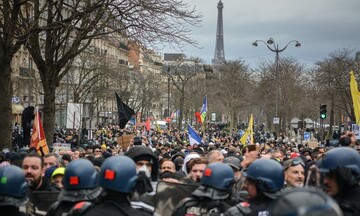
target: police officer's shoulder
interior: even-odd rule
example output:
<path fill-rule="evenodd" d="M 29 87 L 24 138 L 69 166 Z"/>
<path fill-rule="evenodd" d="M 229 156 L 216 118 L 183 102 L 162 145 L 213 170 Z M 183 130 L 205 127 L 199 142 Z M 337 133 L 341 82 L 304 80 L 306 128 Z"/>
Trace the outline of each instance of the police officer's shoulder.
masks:
<path fill-rule="evenodd" d="M 173 216 L 187 215 L 186 214 L 187 208 L 199 205 L 199 204 L 198 200 L 197 200 L 192 197 L 189 197 L 182 199 L 177 205 L 172 215 Z"/>
<path fill-rule="evenodd" d="M 49 208 L 46 215 L 53 215 L 57 209 L 58 209 L 60 205 L 60 201 L 57 201 L 53 203 Z"/>
<path fill-rule="evenodd" d="M 251 214 L 250 204 L 246 202 L 240 202 L 240 203 L 228 209 L 224 214 L 224 216 L 246 216 Z"/>
<path fill-rule="evenodd" d="M 85 201 L 81 201 L 74 205 L 74 207 L 69 211 L 68 216 L 75 216 L 82 215 L 88 210 L 94 206 L 95 205 L 91 202 Z"/>

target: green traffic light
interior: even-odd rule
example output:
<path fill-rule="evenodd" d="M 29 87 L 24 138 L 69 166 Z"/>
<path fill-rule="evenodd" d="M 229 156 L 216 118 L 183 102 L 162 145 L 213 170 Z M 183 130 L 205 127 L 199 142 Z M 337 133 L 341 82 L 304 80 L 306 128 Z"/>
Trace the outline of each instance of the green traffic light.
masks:
<path fill-rule="evenodd" d="M 320 118 L 322 119 L 326 119 L 326 114 L 322 113 L 321 115 L 320 113 Z"/>

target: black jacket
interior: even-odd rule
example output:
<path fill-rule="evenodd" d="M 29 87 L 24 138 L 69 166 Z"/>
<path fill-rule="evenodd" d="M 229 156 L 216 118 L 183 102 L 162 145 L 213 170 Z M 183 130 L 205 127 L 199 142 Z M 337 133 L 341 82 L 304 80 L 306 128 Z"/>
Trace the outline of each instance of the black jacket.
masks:
<path fill-rule="evenodd" d="M 70 211 L 69 216 L 81 215 L 84 216 L 140 216 L 144 213 L 140 211 L 131 207 L 130 203 L 126 195 L 117 195 L 113 194 L 111 195 L 107 195 L 103 197 L 97 202 L 94 204 L 89 205 L 84 209 L 78 209 L 76 208 L 80 205 L 76 204 L 74 208 Z"/>
<path fill-rule="evenodd" d="M 22 216 L 28 216 L 30 215 L 19 211 L 19 208 L 14 206 L 0 206 L 0 209 L 1 215 Z"/>
<path fill-rule="evenodd" d="M 227 210 L 224 214 L 226 216 L 252 216 L 265 215 L 269 215 L 269 210 L 270 206 L 274 200 L 275 199 L 273 199 L 262 194 L 259 198 L 249 201 L 248 203 L 244 202 L 238 204 L 234 206 Z"/>
<path fill-rule="evenodd" d="M 46 215 L 49 216 L 63 216 L 64 213 L 68 213 L 73 207 L 76 203 L 72 202 L 61 201 L 63 202 L 56 202 L 52 205 L 50 207 Z"/>
<path fill-rule="evenodd" d="M 349 188 L 345 191 L 344 191 L 339 195 L 333 197 L 335 201 L 336 201 L 343 212 L 344 216 L 356 216 L 360 215 L 360 187 L 357 185 L 354 186 Z"/>

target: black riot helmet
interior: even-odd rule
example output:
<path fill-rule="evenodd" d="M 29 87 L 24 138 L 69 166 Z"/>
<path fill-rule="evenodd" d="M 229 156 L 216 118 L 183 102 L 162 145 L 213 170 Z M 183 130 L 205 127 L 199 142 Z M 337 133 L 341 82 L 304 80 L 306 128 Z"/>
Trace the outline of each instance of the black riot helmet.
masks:
<path fill-rule="evenodd" d="M 316 188 L 299 188 L 295 187 L 286 190 L 279 196 L 275 203 L 271 206 L 270 211 L 270 215 L 283 216 L 341 216 L 343 215 L 337 203 L 330 197 L 320 190 Z"/>
<path fill-rule="evenodd" d="M 283 168 L 280 164 L 280 163 L 274 160 L 268 159 L 257 159 L 249 165 L 249 166 L 243 175 L 247 178 L 256 182 L 257 188 L 262 192 L 273 193 L 278 191 L 283 187 L 284 183 L 284 173 Z"/>
<path fill-rule="evenodd" d="M 205 169 L 203 175 L 201 179 L 201 185 L 202 185 L 214 188 L 220 190 L 225 190 L 225 191 L 230 189 L 234 182 L 234 173 L 231 167 L 228 165 L 224 163 L 210 163 Z"/>
<path fill-rule="evenodd" d="M 62 181 L 65 189 L 61 191 L 59 197 L 60 200 L 73 202 L 83 200 L 93 200 L 101 193 L 101 189 L 97 186 L 99 186 L 99 177 L 97 172 L 93 164 L 89 160 L 83 159 L 78 159 L 70 162 L 66 167 L 64 176 Z"/>
<path fill-rule="evenodd" d="M 28 200 L 26 194 L 29 186 L 27 182 L 24 174 L 22 170 L 18 167 L 13 165 L 2 167 L 0 169 L 0 206 L 22 206 L 27 204 Z"/>
<path fill-rule="evenodd" d="M 355 150 L 349 147 L 337 147 L 326 152 L 322 159 L 319 160 L 316 164 L 319 169 L 320 173 L 335 176 L 340 188 L 344 189 L 352 186 L 357 185 L 360 178 L 360 154 Z"/>

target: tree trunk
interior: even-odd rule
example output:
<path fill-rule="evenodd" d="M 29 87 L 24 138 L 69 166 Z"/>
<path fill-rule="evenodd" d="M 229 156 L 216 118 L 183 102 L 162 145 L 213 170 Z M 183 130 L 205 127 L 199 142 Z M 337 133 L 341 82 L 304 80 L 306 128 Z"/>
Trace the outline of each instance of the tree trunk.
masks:
<path fill-rule="evenodd" d="M 181 91 L 180 102 L 180 113 L 179 123 L 178 125 L 180 130 L 182 127 L 182 121 L 184 117 L 184 107 L 185 95 L 185 91 Z"/>
<path fill-rule="evenodd" d="M 229 131 L 232 131 L 233 127 L 234 129 L 235 121 L 235 112 L 233 107 L 231 107 L 230 110 L 231 110 L 230 113 L 230 126 Z"/>
<path fill-rule="evenodd" d="M 54 131 L 55 119 L 55 92 L 56 88 L 55 85 L 47 84 L 49 85 L 44 85 L 44 100 L 43 115 L 42 119 L 43 121 L 43 125 L 45 133 L 45 135 L 48 146 L 52 146 L 53 142 Z"/>
<path fill-rule="evenodd" d="M 12 110 L 11 102 L 12 94 L 11 71 L 10 63 L 12 58 L 8 58 L 9 54 L 7 53 L 2 54 L 4 55 L 0 55 L 0 71 L 1 75 L 0 84 L 0 116 L 1 122 L 0 135 L 1 139 L 0 144 L 0 149 L 7 148 L 11 149 L 12 147 Z"/>

